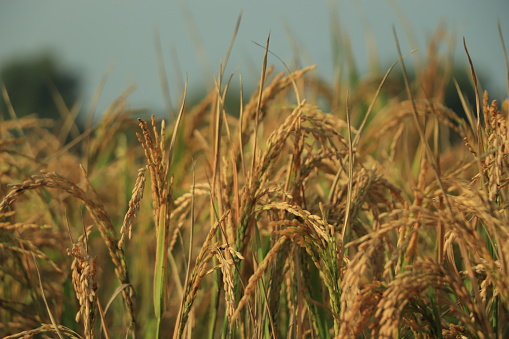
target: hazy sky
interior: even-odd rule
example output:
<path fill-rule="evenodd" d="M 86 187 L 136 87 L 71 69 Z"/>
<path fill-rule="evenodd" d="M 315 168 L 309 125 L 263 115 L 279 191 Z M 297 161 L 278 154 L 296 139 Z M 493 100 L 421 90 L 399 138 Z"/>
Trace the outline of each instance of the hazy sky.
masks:
<path fill-rule="evenodd" d="M 295 1 L 272 0 L 254 1 L 199 0 L 191 1 L 143 1 L 97 0 L 81 1 L 59 0 L 33 1 L 18 0 L 0 2 L 0 66 L 13 58 L 27 58 L 43 51 L 52 51 L 67 69 L 76 70 L 83 80 L 86 109 L 94 91 L 104 74 L 109 70 L 107 81 L 99 105 L 99 112 L 133 83 L 138 87 L 129 100 L 132 107 L 143 106 L 159 110 L 165 107 L 159 79 L 156 52 L 156 31 L 159 33 L 166 70 L 174 103 L 182 90 L 182 78 L 188 75 L 190 88 L 203 87 L 205 78 L 210 86 L 211 77 L 218 73 L 220 60 L 224 57 L 239 14 L 243 13 L 241 25 L 228 65 L 227 73 L 241 74 L 245 83 L 257 81 L 264 51 L 252 41 L 263 44 L 271 32 L 271 50 L 291 65 L 297 53 L 302 65 L 317 64 L 319 72 L 325 77 L 331 77 L 333 63 L 331 49 L 331 18 L 335 18 L 342 29 L 342 34 L 348 34 L 358 66 L 362 71 L 368 71 L 367 38 L 373 36 L 379 61 L 384 67 L 397 59 L 392 29 L 394 24 L 401 41 L 403 54 L 418 46 L 424 55 L 427 41 L 442 20 L 453 36 L 457 62 L 464 62 L 466 57 L 461 43 L 464 36 L 476 67 L 487 75 L 500 94 L 506 93 L 504 60 L 496 20 L 501 19 L 502 31 L 509 46 L 509 1 L 450 0 L 404 1 L 389 0 Z M 408 42 L 409 30 L 417 37 L 417 45 Z M 271 57 L 268 62 L 281 66 L 277 58 Z"/>

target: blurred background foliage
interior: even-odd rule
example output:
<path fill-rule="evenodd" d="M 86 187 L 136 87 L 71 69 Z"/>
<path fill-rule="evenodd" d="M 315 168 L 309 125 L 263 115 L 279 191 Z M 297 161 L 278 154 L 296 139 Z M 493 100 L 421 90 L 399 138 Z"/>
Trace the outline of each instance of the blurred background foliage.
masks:
<path fill-rule="evenodd" d="M 0 72 L 0 81 L 5 88 L 8 95 L 8 99 L 12 105 L 16 116 L 21 117 L 36 113 L 40 117 L 61 120 L 61 106 L 71 107 L 77 102 L 81 88 L 81 81 L 80 76 L 77 70 L 63 68 L 58 59 L 53 55 L 49 53 L 43 53 L 35 56 L 16 59 L 6 62 Z M 7 117 L 9 113 L 5 92 L 0 99 L 2 116 Z"/>

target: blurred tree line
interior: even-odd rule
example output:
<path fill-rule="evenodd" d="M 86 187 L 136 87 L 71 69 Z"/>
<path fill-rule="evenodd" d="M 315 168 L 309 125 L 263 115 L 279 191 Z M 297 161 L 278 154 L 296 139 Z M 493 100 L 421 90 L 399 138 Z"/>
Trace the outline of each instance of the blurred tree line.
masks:
<path fill-rule="evenodd" d="M 62 121 L 65 113 L 63 103 L 66 109 L 70 109 L 77 101 L 81 86 L 78 74 L 63 68 L 56 58 L 50 54 L 41 54 L 34 57 L 13 60 L 3 64 L 0 73 L 0 83 L 2 87 L 2 92 L 0 96 L 0 113 L 2 120 L 11 119 L 10 105 L 18 118 L 32 114 L 36 114 L 40 117 L 54 119 L 58 123 Z"/>
<path fill-rule="evenodd" d="M 51 118 L 56 122 L 55 129 L 59 131 L 59 126 L 68 115 L 71 107 L 77 103 L 81 89 L 81 80 L 79 74 L 73 70 L 65 69 L 53 55 L 46 53 L 34 57 L 15 59 L 0 66 L 0 121 L 10 119 L 12 115 L 9 108 L 10 105 L 18 118 L 36 113 L 39 118 Z M 471 83 L 471 76 L 467 68 L 454 68 L 452 75 L 458 82 L 465 95 L 468 102 L 472 104 L 475 100 Z M 446 87 L 444 99 L 444 104 L 456 112 L 461 116 L 465 117 L 463 108 L 453 83 L 449 82 Z M 228 112 L 235 115 L 239 110 L 239 89 L 232 85 L 228 92 L 226 106 Z M 396 78 L 395 86 L 385 86 L 384 90 L 394 96 L 405 95 L 401 74 L 396 70 L 393 79 Z M 187 95 L 188 108 L 202 100 L 207 93 L 196 89 Z M 75 119 L 79 131 L 84 131 L 83 119 Z M 411 72 L 409 76 L 411 80 L 415 78 L 416 74 Z M 477 77 L 484 78 L 479 73 Z"/>

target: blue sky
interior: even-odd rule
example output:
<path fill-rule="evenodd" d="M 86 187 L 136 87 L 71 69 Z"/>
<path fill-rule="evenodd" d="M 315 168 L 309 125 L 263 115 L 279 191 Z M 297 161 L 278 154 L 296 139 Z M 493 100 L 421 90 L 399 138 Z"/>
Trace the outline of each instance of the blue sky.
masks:
<path fill-rule="evenodd" d="M 228 1 L 224 0 L 208 1 L 129 1 L 109 0 L 72 1 L 64 0 L 0 2 L 0 65 L 14 58 L 22 58 L 50 50 L 62 63 L 64 68 L 75 70 L 83 77 L 85 108 L 89 103 L 94 91 L 104 74 L 109 74 L 98 107 L 99 112 L 131 85 L 136 85 L 136 90 L 131 96 L 129 102 L 132 107 L 144 106 L 157 110 L 165 109 L 159 78 L 156 51 L 156 33 L 158 31 L 171 93 L 174 103 L 182 91 L 182 77 L 188 76 L 190 89 L 211 85 L 211 78 L 218 73 L 219 64 L 226 51 L 239 13 L 243 13 L 241 25 L 229 63 L 228 73 L 242 74 L 244 83 L 249 84 L 258 80 L 263 51 L 253 41 L 263 44 L 271 32 L 271 50 L 291 65 L 297 53 L 302 65 L 317 64 L 319 73 L 329 79 L 333 70 L 330 19 L 335 17 L 345 35 L 349 36 L 358 67 L 364 72 L 368 72 L 369 55 L 366 45 L 373 40 L 382 67 L 391 63 L 397 58 L 391 27 L 397 29 L 404 53 L 419 47 L 424 55 L 427 40 L 442 20 L 454 38 L 455 59 L 463 63 L 466 59 L 461 39 L 465 38 L 476 68 L 488 76 L 490 83 L 485 85 L 498 91 L 497 96 L 506 93 L 506 73 L 502 50 L 498 34 L 497 19 L 501 20 L 503 34 L 509 46 L 509 1 L 448 0 L 406 1 L 389 0 L 297 1 Z M 273 57 L 268 61 L 281 67 L 279 61 Z M 408 40 L 414 34 L 417 41 Z"/>

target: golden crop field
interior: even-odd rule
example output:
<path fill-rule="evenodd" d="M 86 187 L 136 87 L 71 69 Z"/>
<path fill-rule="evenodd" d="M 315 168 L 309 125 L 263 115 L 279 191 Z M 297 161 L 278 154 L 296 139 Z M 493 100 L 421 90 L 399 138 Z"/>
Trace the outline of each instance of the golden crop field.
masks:
<path fill-rule="evenodd" d="M 509 336 L 509 168 L 508 99 L 497 103 L 480 85 L 471 62 L 470 83 L 455 86 L 452 60 L 436 47 L 444 43 L 439 33 L 424 53 L 422 64 L 409 76 L 412 55 L 400 55 L 386 73 L 367 77 L 338 77 L 333 85 L 320 80 L 312 66 L 280 72 L 267 63 L 268 48 L 261 54 L 259 87 L 244 99 L 242 87 L 233 89 L 227 74 L 218 73 L 214 88 L 193 106 L 184 100 L 175 119 L 137 118 L 142 113 L 127 106 L 128 92 L 112 103 L 99 122 L 76 135 L 73 114 L 64 114 L 57 134 L 54 121 L 31 116 L 17 118 L 14 107 L 0 124 L 0 335 L 6 338 L 380 338 L 503 338 Z M 463 103 L 458 112 L 446 105 L 447 96 L 455 96 Z M 227 105 L 226 94 L 235 91 L 241 104 Z M 474 93 L 474 103 L 466 101 L 466 92 Z"/>

